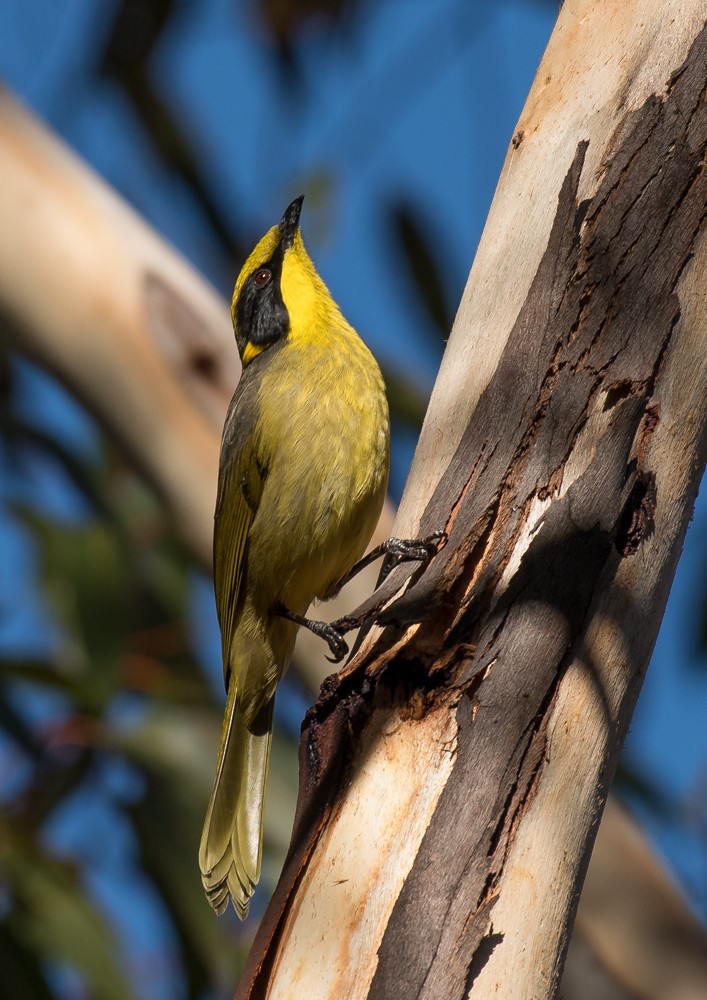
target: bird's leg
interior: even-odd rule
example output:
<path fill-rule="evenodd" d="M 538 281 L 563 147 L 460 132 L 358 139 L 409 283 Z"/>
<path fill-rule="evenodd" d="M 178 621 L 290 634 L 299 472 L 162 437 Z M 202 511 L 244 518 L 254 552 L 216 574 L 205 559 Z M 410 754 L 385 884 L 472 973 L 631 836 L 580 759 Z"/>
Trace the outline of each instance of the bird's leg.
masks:
<path fill-rule="evenodd" d="M 442 541 L 446 541 L 447 535 L 442 529 L 422 539 L 403 539 L 391 537 L 376 547 L 359 560 L 347 574 L 340 579 L 327 597 L 333 596 L 347 583 L 362 570 L 381 556 L 385 557 L 381 573 L 381 584 L 395 566 L 404 561 L 419 561 L 425 564 L 436 554 Z M 346 631 L 359 626 L 355 624 L 343 630 Z M 339 620 L 345 622 L 346 618 Z"/>
<path fill-rule="evenodd" d="M 389 538 L 363 557 L 336 585 L 328 596 L 332 596 L 361 570 L 381 556 L 385 556 L 382 572 L 382 580 L 399 563 L 405 561 L 419 561 L 426 564 L 439 549 L 440 543 L 447 538 L 445 531 L 437 531 L 423 539 L 407 539 Z M 347 615 L 329 623 L 300 616 L 281 605 L 277 609 L 277 614 L 307 629 L 317 636 L 325 640 L 329 646 L 332 656 L 327 658 L 330 662 L 339 663 L 350 650 L 343 637 L 345 633 L 361 627 L 371 616 L 369 611 L 359 616 Z"/>
<path fill-rule="evenodd" d="M 292 621 L 298 625 L 306 628 L 317 636 L 325 640 L 329 646 L 332 656 L 326 658 L 333 663 L 339 663 L 348 652 L 349 648 L 343 637 L 342 632 L 356 627 L 355 625 L 342 629 L 337 628 L 338 623 L 331 623 L 310 619 L 292 612 L 280 604 L 276 611 L 277 615 Z"/>

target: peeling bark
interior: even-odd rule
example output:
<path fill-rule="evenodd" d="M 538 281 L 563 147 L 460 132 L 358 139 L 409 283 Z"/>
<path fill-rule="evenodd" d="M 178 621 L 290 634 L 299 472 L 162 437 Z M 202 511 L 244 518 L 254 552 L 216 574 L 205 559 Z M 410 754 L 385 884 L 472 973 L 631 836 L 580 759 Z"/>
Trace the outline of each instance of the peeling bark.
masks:
<path fill-rule="evenodd" d="M 565 4 L 507 160 L 517 157 L 543 162 L 544 93 L 558 66 L 568 75 L 554 80 L 565 106 L 588 86 L 601 50 L 602 17 L 621 21 L 635 45 L 632 59 L 616 46 L 608 57 L 611 97 L 599 105 L 595 118 L 571 119 L 563 134 L 561 155 L 549 144 L 544 152 L 566 163 L 556 190 L 543 190 L 549 225 L 534 272 L 482 383 L 471 362 L 484 364 L 482 344 L 495 315 L 487 310 L 480 330 L 467 323 L 489 286 L 475 284 L 475 274 L 492 273 L 500 317 L 517 294 L 512 273 L 494 270 L 493 234 L 486 231 L 448 350 L 455 359 L 454 396 L 436 390 L 405 500 L 400 534 L 447 529 L 448 543 L 422 575 L 391 574 L 369 607 L 388 606 L 350 664 L 327 684 L 305 722 L 300 753 L 301 794 L 288 862 L 238 991 L 240 997 L 549 997 L 556 993 L 575 908 L 600 813 L 663 610 L 707 452 L 706 253 L 707 29 L 697 2 L 682 6 L 682 35 L 673 34 L 674 65 L 666 68 L 656 39 L 664 38 L 674 12 L 670 3 L 616 9 L 610 2 Z M 523 181 L 501 181 L 490 220 L 505 216 L 507 238 L 524 226 L 524 205 L 538 194 L 509 201 L 509 189 Z M 465 403 L 463 374 L 474 402 L 453 450 L 440 442 Z M 395 800 L 397 788 L 415 787 L 424 822 L 407 826 L 410 806 Z M 544 221 L 535 208 L 535 230 L 540 238 Z M 454 371 L 447 356 L 442 377 Z"/>

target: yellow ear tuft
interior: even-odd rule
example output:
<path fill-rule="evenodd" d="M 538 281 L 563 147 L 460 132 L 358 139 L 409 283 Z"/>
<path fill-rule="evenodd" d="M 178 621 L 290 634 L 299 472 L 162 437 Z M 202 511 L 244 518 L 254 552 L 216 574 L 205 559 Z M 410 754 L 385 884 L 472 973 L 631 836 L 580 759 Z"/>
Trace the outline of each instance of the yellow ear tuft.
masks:
<path fill-rule="evenodd" d="M 248 342 L 246 345 L 241 358 L 242 364 L 244 368 L 268 346 L 266 343 L 258 345 Z"/>

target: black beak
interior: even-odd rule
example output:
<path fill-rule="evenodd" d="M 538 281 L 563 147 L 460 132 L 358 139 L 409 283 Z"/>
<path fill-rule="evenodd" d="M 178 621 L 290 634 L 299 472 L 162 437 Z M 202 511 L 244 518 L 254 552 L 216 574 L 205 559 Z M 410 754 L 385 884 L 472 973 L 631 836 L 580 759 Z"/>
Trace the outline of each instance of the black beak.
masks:
<path fill-rule="evenodd" d="M 285 249 L 291 246 L 296 232 L 299 226 L 299 222 L 304 195 L 301 195 L 293 200 L 284 213 L 279 224 L 279 229 L 282 236 L 282 243 Z"/>

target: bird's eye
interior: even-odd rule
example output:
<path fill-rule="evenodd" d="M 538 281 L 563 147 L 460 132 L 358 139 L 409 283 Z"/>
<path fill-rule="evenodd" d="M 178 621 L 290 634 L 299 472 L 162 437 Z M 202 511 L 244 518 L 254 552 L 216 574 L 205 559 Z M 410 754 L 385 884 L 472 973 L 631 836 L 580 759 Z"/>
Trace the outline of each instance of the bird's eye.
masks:
<path fill-rule="evenodd" d="M 261 268 L 254 273 L 254 281 L 257 286 L 262 287 L 268 284 L 272 278 L 272 274 L 270 270 L 266 268 Z"/>

